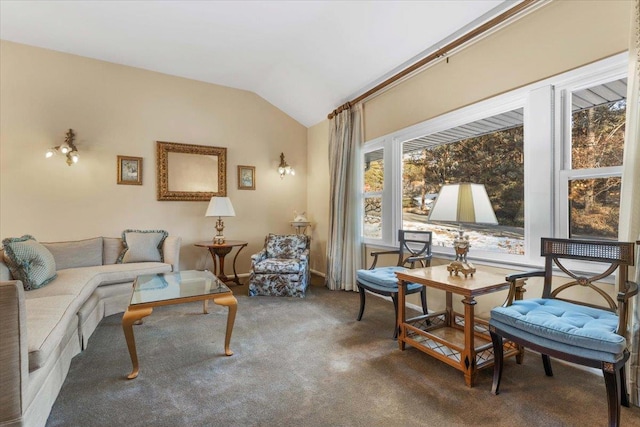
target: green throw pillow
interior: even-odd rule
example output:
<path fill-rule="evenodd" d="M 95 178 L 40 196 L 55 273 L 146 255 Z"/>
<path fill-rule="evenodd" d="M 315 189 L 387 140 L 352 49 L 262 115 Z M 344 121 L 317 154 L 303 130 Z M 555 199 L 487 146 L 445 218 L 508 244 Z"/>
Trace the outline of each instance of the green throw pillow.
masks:
<path fill-rule="evenodd" d="M 25 235 L 19 238 L 7 238 L 2 241 L 4 248 L 7 265 L 14 279 L 21 280 L 26 291 L 39 288 L 49 283 L 57 277 L 55 260 L 51 252 L 29 235 Z"/>
<path fill-rule="evenodd" d="M 154 262 L 164 262 L 163 251 L 163 242 L 169 234 L 163 230 L 125 230 L 122 234 L 122 240 L 124 247 L 116 263 Z"/>

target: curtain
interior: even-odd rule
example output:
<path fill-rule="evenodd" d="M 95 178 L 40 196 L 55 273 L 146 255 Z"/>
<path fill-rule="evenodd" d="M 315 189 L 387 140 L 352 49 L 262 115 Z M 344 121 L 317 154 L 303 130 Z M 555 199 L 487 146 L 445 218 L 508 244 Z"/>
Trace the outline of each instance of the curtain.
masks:
<path fill-rule="evenodd" d="M 361 268 L 362 257 L 361 242 L 361 226 L 362 216 L 361 189 L 362 185 L 361 150 L 363 137 L 362 104 L 358 104 L 335 115 L 330 124 L 329 148 L 330 190 L 329 236 L 327 246 L 327 265 L 326 286 L 332 290 L 350 290 L 357 291 L 356 281 L 356 270 Z"/>
<path fill-rule="evenodd" d="M 632 20 L 629 51 L 629 63 L 625 141 L 622 183 L 620 211 L 620 226 L 619 239 L 623 241 L 633 241 L 640 240 L 640 0 L 634 0 L 634 10 L 632 16 Z M 640 405 L 640 306 L 637 295 L 633 300 L 631 331 L 631 353 L 629 376 L 631 401 L 636 405 Z M 635 273 L 635 281 L 640 283 L 640 268 L 636 262 Z M 637 258 L 640 263 L 640 254 Z"/>

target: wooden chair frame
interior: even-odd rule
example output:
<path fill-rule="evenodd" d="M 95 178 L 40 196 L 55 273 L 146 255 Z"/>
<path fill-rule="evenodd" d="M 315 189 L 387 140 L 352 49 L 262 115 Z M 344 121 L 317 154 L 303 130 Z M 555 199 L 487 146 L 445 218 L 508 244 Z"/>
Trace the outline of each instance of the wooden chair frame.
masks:
<path fill-rule="evenodd" d="M 398 237 L 400 247 L 396 250 L 371 252 L 371 254 L 374 258 L 369 270 L 375 269 L 380 255 L 398 254 L 398 258 L 396 266 L 404 266 L 408 264 L 413 269 L 417 263 L 422 267 L 430 267 L 432 256 L 431 248 L 432 236 L 432 232 L 426 231 L 398 230 Z M 389 297 L 391 297 L 395 311 L 395 318 L 394 339 L 397 339 L 398 331 L 398 287 L 382 290 L 379 288 L 372 288 L 365 283 L 357 281 L 360 297 L 360 306 L 357 321 L 361 321 L 364 312 L 366 300 L 366 291 Z M 420 289 L 414 289 L 407 292 L 409 294 L 420 292 L 423 314 L 428 315 L 426 291 L 425 287 L 421 285 Z M 413 238 L 412 235 L 421 235 L 428 236 L 424 239 Z"/>
<path fill-rule="evenodd" d="M 616 332 L 623 337 L 627 335 L 629 299 L 638 293 L 638 285 L 628 280 L 628 267 L 634 265 L 634 243 L 543 238 L 541 242 L 541 256 L 545 257 L 545 270 L 510 275 L 506 278 L 511 284 L 512 290 L 505 306 L 512 305 L 516 281 L 532 277 L 544 277 L 544 284 L 542 298 L 563 300 L 572 303 L 610 311 L 618 315 L 618 324 Z M 627 393 L 625 373 L 625 365 L 630 356 L 629 352 L 626 348 L 618 361 L 614 363 L 588 358 L 542 346 L 500 329 L 490 323 L 490 331 L 492 339 L 495 359 L 492 392 L 498 395 L 503 367 L 503 338 L 541 353 L 546 376 L 553 376 L 550 357 L 554 357 L 574 363 L 603 370 L 607 394 L 609 426 L 618 426 L 620 417 L 620 405 L 629 406 L 629 397 Z M 607 305 L 597 305 L 561 298 L 557 295 L 575 286 L 589 288 L 602 298 Z M 563 264 L 564 260 L 579 260 L 610 264 L 604 272 L 588 277 L 573 272 Z M 618 270 L 618 288 L 616 301 L 594 284 Z M 554 289 L 552 286 L 553 264 L 573 280 Z"/>

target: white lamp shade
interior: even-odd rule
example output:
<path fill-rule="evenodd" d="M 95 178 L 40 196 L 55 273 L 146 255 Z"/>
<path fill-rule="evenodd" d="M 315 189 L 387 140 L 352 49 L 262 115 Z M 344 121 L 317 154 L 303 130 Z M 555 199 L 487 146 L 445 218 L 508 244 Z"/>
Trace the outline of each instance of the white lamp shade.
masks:
<path fill-rule="evenodd" d="M 212 197 L 209 203 L 205 216 L 224 217 L 231 217 L 235 216 L 235 212 L 231 202 L 228 197 Z"/>
<path fill-rule="evenodd" d="M 498 222 L 484 185 L 480 184 L 463 183 L 459 184 L 451 184 L 443 185 L 434 204 L 430 212 L 428 221 L 436 221 L 466 223 L 499 224 Z"/>

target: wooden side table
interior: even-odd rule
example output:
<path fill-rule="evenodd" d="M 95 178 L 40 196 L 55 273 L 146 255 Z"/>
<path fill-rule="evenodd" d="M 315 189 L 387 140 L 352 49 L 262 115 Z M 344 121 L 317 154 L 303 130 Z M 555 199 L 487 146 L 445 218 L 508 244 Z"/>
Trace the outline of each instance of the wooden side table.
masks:
<path fill-rule="evenodd" d="M 478 370 L 493 366 L 493 348 L 488 329 L 488 322 L 475 317 L 474 308 L 476 304 L 475 297 L 509 288 L 509 284 L 503 276 L 485 271 L 479 271 L 472 277 L 455 276 L 449 273 L 446 265 L 432 267 L 418 268 L 396 273 L 399 281 L 398 304 L 398 323 L 400 330 L 398 341 L 400 350 L 404 350 L 407 344 L 448 364 L 464 373 L 466 385 L 472 387 Z M 416 283 L 446 292 L 446 309 L 442 311 L 407 319 L 405 304 L 407 283 Z M 518 363 L 522 361 L 523 349 L 511 342 L 504 340 L 504 357 L 516 356 Z M 453 309 L 452 294 L 463 296 L 464 314 L 456 313 Z M 522 299 L 524 281 L 520 281 L 514 299 Z"/>
<path fill-rule="evenodd" d="M 204 247 L 208 249 L 212 257 L 214 266 L 214 273 L 221 281 L 226 282 L 234 281 L 236 285 L 241 285 L 236 270 L 236 260 L 241 250 L 249 244 L 245 241 L 227 240 L 223 243 L 219 244 L 211 242 L 199 242 L 194 245 L 198 247 Z M 233 279 L 225 275 L 225 266 L 224 264 L 225 256 L 231 252 L 234 247 L 239 247 L 233 259 L 233 272 L 234 274 Z"/>

